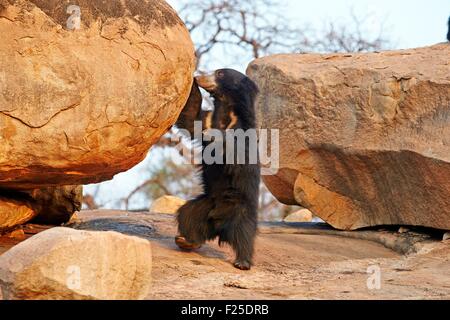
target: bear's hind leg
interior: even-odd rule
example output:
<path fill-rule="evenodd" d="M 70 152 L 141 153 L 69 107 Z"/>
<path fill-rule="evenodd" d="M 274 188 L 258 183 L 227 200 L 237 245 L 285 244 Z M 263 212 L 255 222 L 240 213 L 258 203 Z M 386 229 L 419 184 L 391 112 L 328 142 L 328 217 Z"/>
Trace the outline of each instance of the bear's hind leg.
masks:
<path fill-rule="evenodd" d="M 179 234 L 175 239 L 176 244 L 181 248 L 187 250 L 191 250 L 199 248 L 207 240 L 211 238 L 214 231 L 208 223 L 208 214 L 214 207 L 213 201 L 204 195 L 193 200 L 189 201 L 178 210 L 177 221 L 178 219 L 178 230 Z"/>
<path fill-rule="evenodd" d="M 241 220 L 235 223 L 228 231 L 228 241 L 232 247 L 236 255 L 236 258 L 234 262 L 234 266 L 239 269 L 244 270 L 250 270 L 252 264 L 254 249 L 254 243 L 256 235 L 257 229 L 257 223 L 251 217 L 245 216 L 241 216 L 235 220 Z"/>
<path fill-rule="evenodd" d="M 224 201 L 216 206 L 216 207 L 210 214 L 210 219 L 214 220 L 215 229 L 219 237 L 219 243 L 229 243 L 235 253 L 236 257 L 234 264 L 235 267 L 242 270 L 247 270 L 251 269 L 254 250 L 254 245 L 257 229 L 257 214 L 256 209 L 253 209 L 248 206 L 236 201 Z"/>

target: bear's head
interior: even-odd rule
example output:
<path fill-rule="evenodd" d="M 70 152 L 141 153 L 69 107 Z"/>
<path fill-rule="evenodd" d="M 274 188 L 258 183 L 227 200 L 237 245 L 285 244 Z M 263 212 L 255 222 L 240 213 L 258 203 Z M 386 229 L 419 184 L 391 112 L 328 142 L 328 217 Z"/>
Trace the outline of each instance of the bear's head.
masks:
<path fill-rule="evenodd" d="M 211 74 L 201 75 L 195 78 L 198 85 L 207 91 L 216 99 L 221 99 L 225 97 L 236 102 L 240 102 L 247 97 L 254 99 L 258 91 L 256 84 L 245 75 L 233 69 L 220 69 Z"/>

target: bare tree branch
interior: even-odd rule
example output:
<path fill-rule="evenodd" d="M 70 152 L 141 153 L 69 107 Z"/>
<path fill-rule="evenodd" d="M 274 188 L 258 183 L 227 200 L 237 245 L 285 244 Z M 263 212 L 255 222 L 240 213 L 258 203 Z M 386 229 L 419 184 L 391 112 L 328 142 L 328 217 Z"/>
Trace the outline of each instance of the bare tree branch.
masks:
<path fill-rule="evenodd" d="M 180 13 L 197 45 L 197 55 L 199 67 L 203 67 L 206 59 L 215 49 L 232 50 L 239 56 L 239 52 L 244 52 L 253 58 L 258 58 L 265 55 L 277 53 L 304 52 L 314 51 L 325 52 L 355 52 L 379 50 L 388 45 L 388 41 L 382 36 L 382 28 L 376 37 L 365 31 L 365 23 L 372 15 L 360 17 L 351 11 L 351 24 L 339 24 L 335 22 L 329 22 L 324 30 L 317 31 L 304 27 L 297 26 L 281 14 L 284 4 L 283 0 L 202 0 L 196 1 L 184 0 Z"/>
<path fill-rule="evenodd" d="M 120 200 L 124 203 L 126 211 L 127 210 L 129 210 L 129 203 L 131 198 L 137 194 L 143 192 L 148 186 L 152 185 L 156 185 L 163 190 L 163 192 L 167 195 L 172 195 L 172 193 L 166 187 L 162 181 L 158 178 L 154 178 L 156 179 L 149 179 L 145 181 L 138 186 L 129 193 L 126 197 Z"/>

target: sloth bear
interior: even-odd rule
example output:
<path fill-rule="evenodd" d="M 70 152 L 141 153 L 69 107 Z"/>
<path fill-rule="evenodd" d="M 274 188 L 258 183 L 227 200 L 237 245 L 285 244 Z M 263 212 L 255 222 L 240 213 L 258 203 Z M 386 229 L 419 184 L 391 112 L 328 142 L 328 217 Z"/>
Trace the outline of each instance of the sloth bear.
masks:
<path fill-rule="evenodd" d="M 232 163 L 228 165 L 225 160 L 226 148 L 223 153 L 223 163 L 207 164 L 203 153 L 201 170 L 203 187 L 203 194 L 188 202 L 178 210 L 177 218 L 179 235 L 175 240 L 180 249 L 193 250 L 198 248 L 208 240 L 219 238 L 219 244 L 226 243 L 230 244 L 236 255 L 234 266 L 242 270 L 247 270 L 251 269 L 254 246 L 254 242 L 257 230 L 257 215 L 260 179 L 260 170 L 259 159 L 252 164 L 249 160 L 250 142 L 246 138 L 245 143 L 245 164 Z M 204 129 L 218 129 L 224 138 L 228 130 L 242 129 L 244 131 L 255 128 L 256 124 L 254 104 L 258 91 L 256 84 L 247 77 L 239 72 L 231 69 L 222 69 L 216 71 L 211 75 L 196 76 L 190 97 L 176 124 L 180 128 L 186 129 L 193 135 L 194 121 L 202 121 Z M 197 85 L 203 88 L 210 93 L 214 100 L 214 109 L 213 113 L 200 110 L 202 98 Z M 225 145 L 225 139 L 219 143 L 224 143 L 224 148 L 234 147 L 238 150 L 236 139 L 232 139 L 235 146 Z M 202 141 L 203 152 L 208 145 L 214 141 Z M 207 134 L 207 130 L 203 130 L 203 137 Z"/>

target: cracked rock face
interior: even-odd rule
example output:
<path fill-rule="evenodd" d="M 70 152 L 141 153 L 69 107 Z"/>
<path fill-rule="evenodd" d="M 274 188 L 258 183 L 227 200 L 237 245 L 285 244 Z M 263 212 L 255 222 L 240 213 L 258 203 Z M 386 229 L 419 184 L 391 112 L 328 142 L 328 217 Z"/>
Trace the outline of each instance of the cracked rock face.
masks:
<path fill-rule="evenodd" d="M 108 180 L 118 173 L 127 170 L 143 160 L 148 150 L 174 123 L 189 95 L 195 63 L 193 44 L 185 27 L 174 11 L 162 0 L 108 0 L 48 1 L 0 0 L 0 86 L 0 187 L 11 189 L 32 189 L 55 185 L 72 185 L 92 183 Z M 67 12 L 70 4 L 79 6 L 79 11 L 71 9 Z M 79 27 L 70 20 L 75 14 Z"/>
<path fill-rule="evenodd" d="M 277 174 L 265 177 L 265 182 L 273 194 L 284 203 L 302 205 L 335 227 L 341 229 L 354 229 L 379 225 L 412 225 L 450 230 L 450 47 L 447 43 L 430 47 L 408 50 L 366 54 L 330 54 L 278 55 L 257 60 L 249 66 L 248 73 L 257 83 L 261 91 L 257 104 L 260 128 L 280 129 L 280 168 Z"/>

